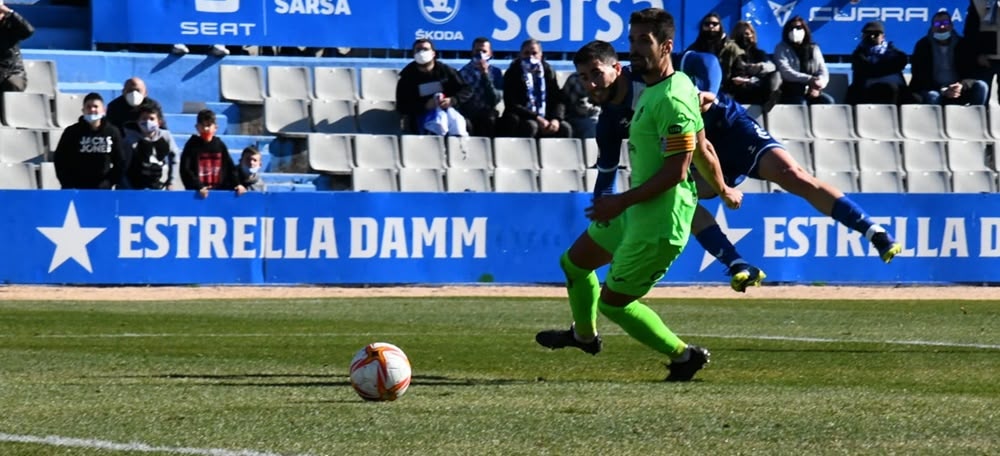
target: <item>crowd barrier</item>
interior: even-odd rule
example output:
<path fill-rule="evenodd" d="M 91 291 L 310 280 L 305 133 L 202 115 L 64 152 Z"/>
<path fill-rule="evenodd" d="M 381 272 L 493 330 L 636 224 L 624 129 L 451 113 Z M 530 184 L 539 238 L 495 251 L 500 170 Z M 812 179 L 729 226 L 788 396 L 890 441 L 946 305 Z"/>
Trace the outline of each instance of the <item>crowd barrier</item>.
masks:
<path fill-rule="evenodd" d="M 92 0 L 93 40 L 98 43 L 172 43 L 408 49 L 416 38 L 431 38 L 440 50 L 469 50 L 474 37 L 489 36 L 497 50 L 516 51 L 522 41 L 531 37 L 541 41 L 546 51 L 573 52 L 594 38 L 611 42 L 623 53 L 628 50 L 627 25 L 630 12 L 647 7 L 660 7 L 672 12 L 677 20 L 676 49 L 684 49 L 696 39 L 701 18 L 711 10 L 721 15 L 726 31 L 740 18 L 757 25 L 761 48 L 770 52 L 781 36 L 781 27 L 794 15 L 808 19 L 815 39 L 826 54 L 847 55 L 857 46 L 863 24 L 876 19 L 886 23 L 887 38 L 909 53 L 917 40 L 928 33 L 931 16 L 940 9 L 951 13 L 957 29 L 962 31 L 968 0 L 940 0 L 933 2 L 914 2 L 907 0 L 866 0 L 860 3 L 847 0 L 723 0 L 716 2 L 692 0 L 474 0 L 149 0 L 142 2 L 122 2 L 118 0 Z M 148 26 L 153 17 L 157 26 Z"/>
<path fill-rule="evenodd" d="M 0 259 L 0 280 L 9 284 L 353 284 L 558 283 L 564 281 L 556 259 L 588 225 L 583 213 L 591 198 L 586 194 L 431 193 L 427 194 L 345 192 L 250 194 L 237 197 L 231 192 L 215 192 L 203 201 L 190 192 L 99 191 L 7 191 L 0 191 L 4 203 L 0 213 L 5 241 Z M 1000 283 L 1000 194 L 859 194 L 852 196 L 905 245 L 903 254 L 886 266 L 860 234 L 851 232 L 816 212 L 800 198 L 777 193 L 748 195 L 742 210 L 720 210 L 717 200 L 705 203 L 746 258 L 766 270 L 769 281 L 806 284 L 981 283 Z M 665 277 L 667 283 L 725 283 L 724 269 L 693 240 Z"/>

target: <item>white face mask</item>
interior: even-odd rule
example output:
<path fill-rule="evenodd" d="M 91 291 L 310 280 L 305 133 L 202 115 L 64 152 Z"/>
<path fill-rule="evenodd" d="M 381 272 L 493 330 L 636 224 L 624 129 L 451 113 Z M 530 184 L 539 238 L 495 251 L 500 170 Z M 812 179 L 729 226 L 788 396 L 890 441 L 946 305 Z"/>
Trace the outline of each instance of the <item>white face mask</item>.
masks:
<path fill-rule="evenodd" d="M 488 52 L 484 51 L 481 51 L 474 56 L 474 59 L 478 61 L 487 61 L 491 60 L 491 57 Z"/>
<path fill-rule="evenodd" d="M 100 113 L 95 113 L 91 114 L 84 114 L 83 117 L 85 121 L 92 124 L 95 123 L 100 120 L 104 117 L 104 114 Z"/>
<path fill-rule="evenodd" d="M 414 57 L 414 61 L 418 64 L 423 65 L 428 63 L 432 61 L 434 56 L 434 51 L 430 50 L 422 50 L 415 53 Z"/>
<path fill-rule="evenodd" d="M 790 31 L 788 37 L 792 42 L 797 44 L 802 43 L 805 37 L 805 31 L 800 29 Z"/>
<path fill-rule="evenodd" d="M 535 66 L 540 65 L 541 61 L 541 59 L 533 57 L 532 56 L 529 60 L 529 63 L 533 66 Z"/>
<path fill-rule="evenodd" d="M 247 167 L 247 172 L 248 170 L 249 174 L 256 174 L 260 171 L 260 167 Z"/>
<path fill-rule="evenodd" d="M 146 120 L 148 121 L 140 122 L 139 124 L 142 130 L 148 133 L 154 132 L 158 130 L 159 126 L 158 122 L 151 120 Z"/>
<path fill-rule="evenodd" d="M 132 90 L 134 91 L 129 92 L 125 95 L 125 99 L 127 103 L 131 106 L 138 106 L 144 99 L 144 95 L 140 92 L 136 90 Z"/>
<path fill-rule="evenodd" d="M 945 32 L 937 32 L 933 33 L 933 36 L 936 40 L 943 41 L 950 39 L 951 35 L 951 31 L 947 31 Z"/>

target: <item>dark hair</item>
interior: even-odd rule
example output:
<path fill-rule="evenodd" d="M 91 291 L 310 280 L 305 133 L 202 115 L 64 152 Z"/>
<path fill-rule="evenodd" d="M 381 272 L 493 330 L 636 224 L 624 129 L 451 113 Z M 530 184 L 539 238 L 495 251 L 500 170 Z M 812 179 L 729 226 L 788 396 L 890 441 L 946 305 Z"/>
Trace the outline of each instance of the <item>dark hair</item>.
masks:
<path fill-rule="evenodd" d="M 703 26 L 707 19 L 712 18 L 714 18 L 718 20 L 720 24 L 720 31 L 722 28 L 722 20 L 721 16 L 717 13 L 713 12 L 709 12 L 704 16 L 703 17 L 699 23 L 699 27 Z"/>
<path fill-rule="evenodd" d="M 141 115 L 147 113 L 155 114 L 157 118 L 162 120 L 163 116 L 161 107 L 156 103 L 149 102 L 149 100 L 144 100 L 139 105 L 137 109 L 138 114 Z"/>
<path fill-rule="evenodd" d="M 103 98 L 99 93 L 95 92 L 91 92 L 86 95 L 83 100 L 83 104 L 85 105 L 91 101 L 96 100 L 101 101 L 103 104 L 104 102 Z"/>
<path fill-rule="evenodd" d="M 802 43 L 799 45 L 807 45 L 812 43 L 811 32 L 808 24 L 802 16 L 795 16 L 788 20 L 782 29 L 782 40 L 789 44 L 796 45 L 788 37 L 789 32 L 793 30 L 795 24 L 801 23 L 805 34 Z"/>
<path fill-rule="evenodd" d="M 531 39 L 524 40 L 519 47 L 519 51 L 524 50 L 526 46 L 527 47 L 531 45 L 538 45 L 541 50 L 541 43 L 540 41 L 536 39 L 530 38 Z"/>
<path fill-rule="evenodd" d="M 573 60 L 574 65 L 579 65 L 588 63 L 597 60 L 605 64 L 612 65 L 618 62 L 617 53 L 611 44 L 607 42 L 598 40 L 594 40 L 581 47 L 574 55 Z"/>
<path fill-rule="evenodd" d="M 756 46 L 757 42 L 757 32 L 755 28 L 751 22 L 747 21 L 737 21 L 734 25 L 732 29 L 730 34 L 730 38 L 735 40 L 743 36 L 745 30 L 750 30 L 753 37 L 753 45 Z"/>
<path fill-rule="evenodd" d="M 203 125 L 211 125 L 216 124 L 216 115 L 213 110 L 207 109 L 203 109 L 197 113 L 196 123 Z"/>
<path fill-rule="evenodd" d="M 261 155 L 261 153 L 256 147 L 252 146 L 248 146 L 243 149 L 243 150 L 241 154 L 241 161 L 244 157 L 256 155 Z"/>
<path fill-rule="evenodd" d="M 421 44 L 426 43 L 430 45 L 432 51 L 436 51 L 436 49 L 433 43 L 430 39 L 422 38 L 415 40 L 412 46 L 411 45 L 411 50 L 415 50 L 417 46 Z"/>
<path fill-rule="evenodd" d="M 472 44 L 472 48 L 474 49 L 481 44 L 486 43 L 491 43 L 491 42 L 487 37 L 483 37 L 481 36 L 476 38 L 475 38 Z"/>
<path fill-rule="evenodd" d="M 659 8 L 647 8 L 642 10 L 633 12 L 630 16 L 629 21 L 629 25 L 647 25 L 652 28 L 652 32 L 657 41 L 662 44 L 669 40 L 673 40 L 675 36 L 675 24 L 673 16 L 668 12 Z"/>

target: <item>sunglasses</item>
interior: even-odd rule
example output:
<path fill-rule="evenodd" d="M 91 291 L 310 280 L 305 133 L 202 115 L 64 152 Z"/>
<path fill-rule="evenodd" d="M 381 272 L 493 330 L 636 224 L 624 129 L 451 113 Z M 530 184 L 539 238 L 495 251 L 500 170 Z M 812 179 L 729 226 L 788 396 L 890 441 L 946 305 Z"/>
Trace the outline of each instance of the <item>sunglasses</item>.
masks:
<path fill-rule="evenodd" d="M 800 25 L 796 25 L 792 27 L 792 29 L 797 30 L 804 30 L 804 26 Z"/>
<path fill-rule="evenodd" d="M 704 22 L 703 25 L 708 27 L 712 27 L 721 26 L 721 23 L 719 22 Z"/>
<path fill-rule="evenodd" d="M 942 27 L 947 26 L 952 24 L 953 23 L 949 20 L 940 20 L 936 21 L 932 21 L 934 22 L 932 23 L 934 27 Z"/>

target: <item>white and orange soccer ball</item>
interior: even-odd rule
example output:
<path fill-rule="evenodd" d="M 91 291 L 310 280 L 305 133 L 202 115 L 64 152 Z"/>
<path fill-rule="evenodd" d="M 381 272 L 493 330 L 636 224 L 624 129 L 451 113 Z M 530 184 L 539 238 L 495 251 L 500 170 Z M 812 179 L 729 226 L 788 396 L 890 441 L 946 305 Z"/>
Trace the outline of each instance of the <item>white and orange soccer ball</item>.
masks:
<path fill-rule="evenodd" d="M 359 396 L 366 400 L 373 401 L 392 401 L 402 396 L 409 387 L 411 379 L 411 365 L 405 353 L 398 347 L 389 343 L 375 342 L 364 347 L 356 353 L 350 365 L 350 377 L 352 385 Z"/>

